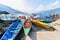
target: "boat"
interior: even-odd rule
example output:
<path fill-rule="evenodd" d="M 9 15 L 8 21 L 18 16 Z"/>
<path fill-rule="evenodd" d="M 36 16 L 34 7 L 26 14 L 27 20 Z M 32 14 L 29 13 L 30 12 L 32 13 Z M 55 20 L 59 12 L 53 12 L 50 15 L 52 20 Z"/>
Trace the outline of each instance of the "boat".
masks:
<path fill-rule="evenodd" d="M 14 40 L 15 38 L 21 30 L 22 29 L 22 25 L 23 25 L 21 20 L 18 20 L 11 25 L 9 27 L 6 32 L 5 32 L 1 38 L 1 40 Z"/>
<path fill-rule="evenodd" d="M 32 24 L 32 22 L 28 19 L 27 18 L 24 22 L 23 28 L 24 30 L 24 32 L 26 36 L 29 34 Z"/>
<path fill-rule="evenodd" d="M 41 20 L 43 19 L 32 18 L 35 20 L 40 21 L 46 23 L 50 23 L 54 21 L 50 20 Z"/>
<path fill-rule="evenodd" d="M 50 31 L 54 31 L 55 29 L 50 25 L 52 24 L 42 22 L 38 20 L 31 19 L 32 23 L 34 26 L 41 27 Z"/>
<path fill-rule="evenodd" d="M 2 36 L 9 27 L 14 21 L 7 21 L 9 22 L 2 20 L 0 22 L 0 40 Z"/>

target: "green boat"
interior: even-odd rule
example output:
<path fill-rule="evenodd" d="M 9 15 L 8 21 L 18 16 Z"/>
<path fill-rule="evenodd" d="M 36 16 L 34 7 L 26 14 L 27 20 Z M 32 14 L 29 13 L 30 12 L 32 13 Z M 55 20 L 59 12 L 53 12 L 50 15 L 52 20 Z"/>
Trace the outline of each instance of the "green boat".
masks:
<path fill-rule="evenodd" d="M 26 36 L 29 34 L 31 27 L 32 24 L 30 20 L 28 19 L 26 19 L 23 26 L 24 32 Z"/>
<path fill-rule="evenodd" d="M 54 21 L 40 21 L 46 23 L 50 23 Z"/>

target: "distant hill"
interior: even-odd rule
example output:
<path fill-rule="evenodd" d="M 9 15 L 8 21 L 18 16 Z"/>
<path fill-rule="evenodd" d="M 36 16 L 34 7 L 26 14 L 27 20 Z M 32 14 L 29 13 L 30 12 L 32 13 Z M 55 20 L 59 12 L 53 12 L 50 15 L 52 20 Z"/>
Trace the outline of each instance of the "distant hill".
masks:
<path fill-rule="evenodd" d="M 48 14 L 55 13 L 60 14 L 60 8 L 55 8 L 57 9 L 48 10 L 40 12 L 36 12 L 32 14 L 38 14 L 36 13 L 41 14 Z"/>
<path fill-rule="evenodd" d="M 23 12 L 19 11 L 7 6 L 0 4 L 0 10 L 6 11 L 7 12 L 15 14 L 13 13 L 17 14 L 21 14 L 19 13 L 24 14 Z"/>

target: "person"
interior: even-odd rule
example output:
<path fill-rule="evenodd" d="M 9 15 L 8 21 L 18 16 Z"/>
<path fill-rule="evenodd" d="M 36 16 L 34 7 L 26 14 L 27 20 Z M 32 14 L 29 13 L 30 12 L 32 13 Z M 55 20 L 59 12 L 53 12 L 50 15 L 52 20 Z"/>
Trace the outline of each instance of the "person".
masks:
<path fill-rule="evenodd" d="M 31 19 L 26 19 L 24 23 L 24 28 L 30 28 L 32 24 L 33 23 L 29 20 Z"/>
<path fill-rule="evenodd" d="M 46 18 L 50 18 L 54 19 L 55 15 L 56 14 L 51 14 L 48 16 L 46 16 Z"/>
<path fill-rule="evenodd" d="M 51 15 L 47 17 L 46 15 L 46 18 L 53 18 L 51 19 L 56 20 L 60 17 L 59 16 L 58 14 L 52 14 L 54 13 L 50 14 Z"/>
<path fill-rule="evenodd" d="M 55 15 L 56 14 L 52 14 L 51 13 L 50 18 L 54 19 Z"/>

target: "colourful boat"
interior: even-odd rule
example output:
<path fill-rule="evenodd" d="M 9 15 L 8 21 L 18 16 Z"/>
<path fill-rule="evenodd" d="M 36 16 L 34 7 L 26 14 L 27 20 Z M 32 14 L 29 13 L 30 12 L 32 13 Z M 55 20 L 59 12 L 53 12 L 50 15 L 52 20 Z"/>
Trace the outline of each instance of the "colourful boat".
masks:
<path fill-rule="evenodd" d="M 47 20 L 49 21 L 45 20 L 39 19 L 36 18 L 35 20 L 46 23 L 50 23 L 54 21 L 51 20 Z"/>
<path fill-rule="evenodd" d="M 29 34 L 31 27 L 32 24 L 30 20 L 28 19 L 26 19 L 23 26 L 24 32 L 26 36 Z"/>
<path fill-rule="evenodd" d="M 3 35 L 1 39 L 2 40 L 14 40 L 14 39 L 22 28 L 23 25 L 21 20 L 18 20 L 11 25 L 10 26 L 7 30 Z"/>
<path fill-rule="evenodd" d="M 50 20 L 46 21 L 42 21 L 40 22 L 49 23 L 54 22 L 52 21 L 48 21 Z"/>
<path fill-rule="evenodd" d="M 31 20 L 33 25 L 39 27 L 43 27 L 41 28 L 47 29 L 56 30 L 49 24 L 45 23 L 38 20 L 35 20 L 33 19 Z"/>

